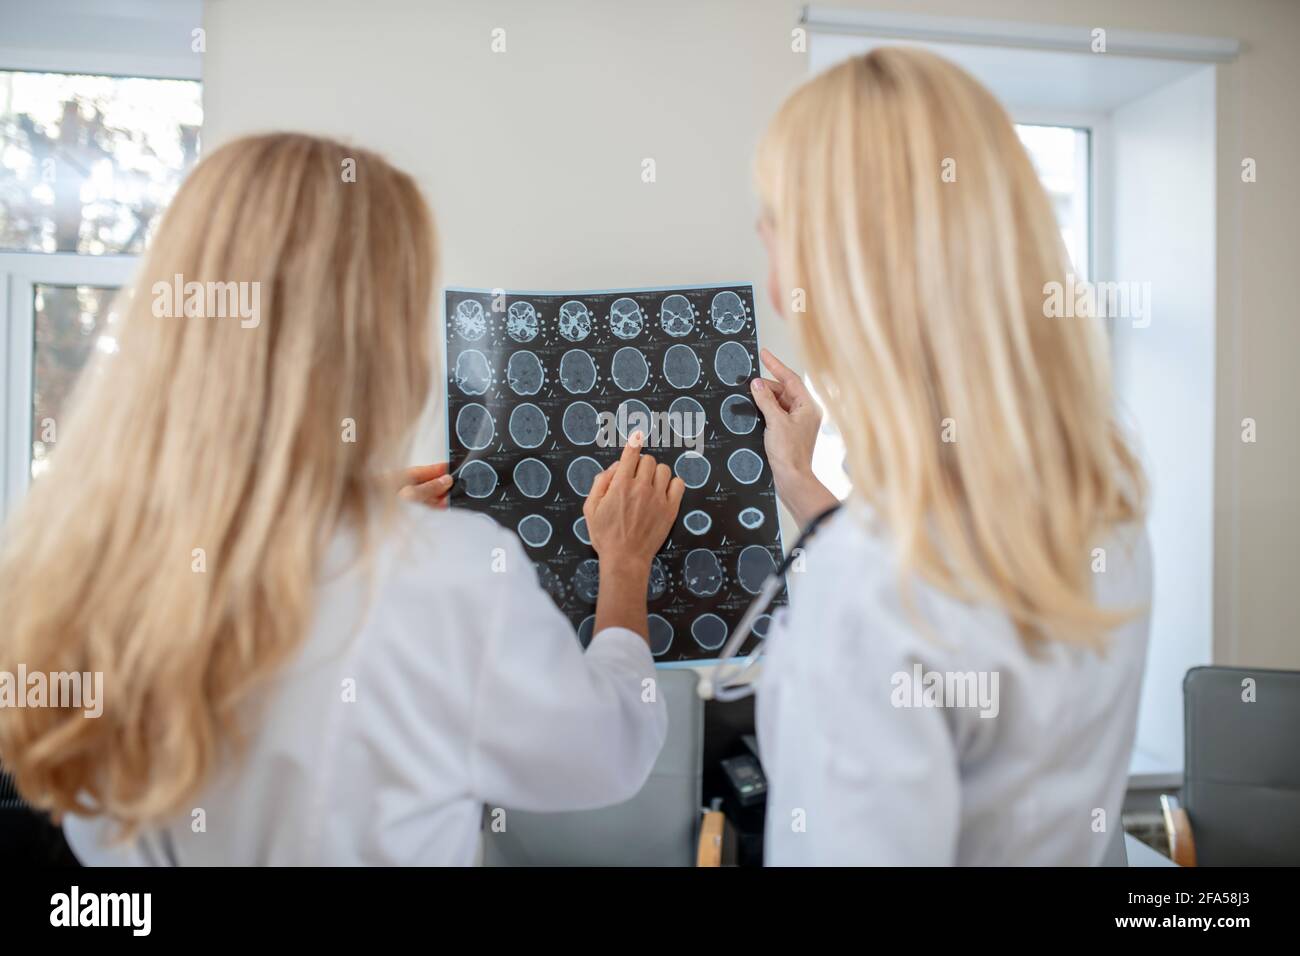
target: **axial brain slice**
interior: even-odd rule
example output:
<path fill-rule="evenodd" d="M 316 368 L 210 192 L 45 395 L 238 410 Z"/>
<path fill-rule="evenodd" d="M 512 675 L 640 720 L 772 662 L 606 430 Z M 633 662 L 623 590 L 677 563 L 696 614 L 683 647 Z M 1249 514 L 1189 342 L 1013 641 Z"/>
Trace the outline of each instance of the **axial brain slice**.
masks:
<path fill-rule="evenodd" d="M 464 394 L 477 396 L 486 393 L 491 383 L 491 368 L 485 355 L 477 349 L 467 349 L 459 354 L 456 361 L 454 376 L 455 383 Z"/>
<path fill-rule="evenodd" d="M 636 348 L 626 345 L 615 353 L 611 362 L 611 376 L 616 385 L 623 391 L 638 391 L 646 385 L 649 377 L 649 367 L 644 355 Z"/>
<path fill-rule="evenodd" d="M 734 452 L 729 456 L 727 464 L 728 470 L 737 481 L 743 484 L 752 484 L 759 478 L 762 472 L 763 464 L 762 459 L 750 449 L 742 448 Z"/>
<path fill-rule="evenodd" d="M 575 594 L 580 598 L 588 603 L 593 603 L 597 600 L 599 585 L 599 565 L 597 559 L 586 559 L 580 563 L 574 573 L 571 581 Z"/>
<path fill-rule="evenodd" d="M 457 333 L 463 338 L 473 341 L 482 337 L 486 330 L 486 317 L 482 304 L 476 300 L 468 299 L 460 302 L 456 308 L 453 320 Z"/>
<path fill-rule="evenodd" d="M 538 317 L 535 309 L 529 302 L 512 302 L 507 312 L 507 332 L 512 339 L 521 343 L 531 341 L 537 334 L 539 327 Z"/>
<path fill-rule="evenodd" d="M 737 560 L 737 576 L 743 588 L 751 594 L 758 594 L 767 576 L 775 570 L 776 564 L 771 552 L 759 545 L 750 545 L 742 550 Z"/>
<path fill-rule="evenodd" d="M 566 301 L 560 308 L 559 315 L 559 329 L 562 336 L 570 341 L 576 342 L 584 340 L 589 334 L 591 330 L 591 316 L 589 311 L 583 303 L 577 300 Z"/>
<path fill-rule="evenodd" d="M 723 334 L 734 334 L 743 329 L 747 316 L 746 309 L 738 294 L 731 291 L 723 291 L 714 296 L 710 309 L 712 322 L 715 328 Z"/>
<path fill-rule="evenodd" d="M 495 425 L 491 415 L 483 405 L 476 403 L 470 403 L 462 408 L 458 413 L 455 426 L 455 432 L 462 445 L 470 450 L 482 450 L 489 446 L 494 435 Z"/>
<path fill-rule="evenodd" d="M 726 428 L 734 434 L 746 434 L 753 431 L 757 423 L 757 409 L 747 397 L 740 395 L 731 395 L 726 398 L 721 405 L 720 416 Z"/>
<path fill-rule="evenodd" d="M 666 297 L 661 304 L 660 317 L 660 327 L 668 334 L 675 337 L 680 337 L 689 333 L 694 328 L 694 312 L 689 300 L 684 295 L 674 294 Z"/>
<path fill-rule="evenodd" d="M 683 567 L 683 580 L 688 590 L 698 596 L 704 597 L 716 595 L 723 584 L 723 573 L 721 565 L 715 553 L 705 548 L 696 548 L 687 554 Z"/>
<path fill-rule="evenodd" d="M 658 614 L 649 614 L 648 619 L 648 630 L 649 644 L 652 655 L 659 656 L 667 652 L 673 640 L 674 630 L 672 626 L 665 618 Z"/>
<path fill-rule="evenodd" d="M 687 345 L 679 343 L 669 347 L 664 356 L 662 366 L 665 379 L 675 388 L 691 388 L 698 382 L 700 374 L 700 362 L 693 350 Z"/>
<path fill-rule="evenodd" d="M 716 376 L 724 385 L 733 386 L 738 385 L 750 376 L 753 368 L 751 358 L 745 348 L 736 341 L 728 341 L 719 346 L 715 353 L 714 366 Z"/>
<path fill-rule="evenodd" d="M 711 613 L 705 613 L 696 618 L 691 625 L 691 633 L 694 640 L 703 648 L 707 650 L 716 650 L 722 647 L 726 640 L 727 634 L 727 625 L 718 615 Z"/>
<path fill-rule="evenodd" d="M 597 372 L 594 361 L 589 353 L 580 349 L 571 349 L 562 356 L 560 364 L 560 380 L 565 389 L 572 394 L 585 394 L 595 386 Z"/>
<path fill-rule="evenodd" d="M 529 396 L 537 394 L 542 388 L 544 381 L 544 368 L 539 358 L 531 351 L 524 350 L 513 353 L 507 363 L 507 380 L 512 390 L 518 395 Z"/>
<path fill-rule="evenodd" d="M 632 339 L 640 333 L 643 327 L 643 316 L 639 305 L 632 298 L 624 297 L 616 300 L 611 304 L 609 320 L 611 330 L 615 336 L 621 339 Z"/>
<path fill-rule="evenodd" d="M 535 449 L 544 442 L 548 433 L 548 425 L 546 415 L 536 404 L 525 403 L 518 406 L 512 411 L 509 421 L 508 430 L 513 441 L 522 448 Z"/>
<path fill-rule="evenodd" d="M 707 458 L 693 451 L 686 451 L 677 458 L 674 465 L 674 472 L 688 488 L 700 488 L 707 482 L 711 471 L 711 466 Z"/>

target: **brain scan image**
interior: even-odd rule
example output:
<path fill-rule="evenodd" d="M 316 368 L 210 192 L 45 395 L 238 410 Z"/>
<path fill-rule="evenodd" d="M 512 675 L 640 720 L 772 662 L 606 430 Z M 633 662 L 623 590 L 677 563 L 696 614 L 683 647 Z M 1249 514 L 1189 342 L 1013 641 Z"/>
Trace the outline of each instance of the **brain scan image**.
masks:
<path fill-rule="evenodd" d="M 560 380 L 564 388 L 572 394 L 584 394 L 590 392 L 597 382 L 597 371 L 594 361 L 589 353 L 580 349 L 571 349 L 562 356 L 560 364 Z"/>
<path fill-rule="evenodd" d="M 481 302 L 473 299 L 465 299 L 458 304 L 453 315 L 453 324 L 456 334 L 468 341 L 477 341 L 483 337 L 487 330 L 487 320 L 484 308 Z"/>
<path fill-rule="evenodd" d="M 753 484 L 761 476 L 763 468 L 763 460 L 759 455 L 747 448 L 742 448 L 732 453 L 729 457 L 727 463 L 728 470 L 735 479 L 742 484 Z"/>
<path fill-rule="evenodd" d="M 565 597 L 566 587 L 559 574 L 543 562 L 539 561 L 534 564 L 539 583 L 555 601 L 563 601 Z"/>
<path fill-rule="evenodd" d="M 687 531 L 694 535 L 704 535 L 709 531 L 712 525 L 712 519 L 705 511 L 696 509 L 689 512 L 683 517 L 683 524 Z"/>
<path fill-rule="evenodd" d="M 665 380 L 674 388 L 685 389 L 694 387 L 699 381 L 701 369 L 699 358 L 688 345 L 679 343 L 671 346 L 664 355 L 662 369 Z"/>
<path fill-rule="evenodd" d="M 536 548 L 543 547 L 550 540 L 552 532 L 552 526 L 546 518 L 540 515 L 534 514 L 527 516 L 520 521 L 517 527 L 518 536 L 530 547 Z"/>
<path fill-rule="evenodd" d="M 648 633 L 650 650 L 653 656 L 660 656 L 666 653 L 671 645 L 674 634 L 674 628 L 668 620 L 659 614 L 651 613 L 648 617 Z"/>
<path fill-rule="evenodd" d="M 507 314 L 506 326 L 509 337 L 518 343 L 526 343 L 531 341 L 537 336 L 540 325 L 536 310 L 530 303 L 523 301 L 515 301 L 508 307 Z"/>
<path fill-rule="evenodd" d="M 543 444 L 548 434 L 548 424 L 546 415 L 536 404 L 525 403 L 515 407 L 510 417 L 508 428 L 512 441 L 521 448 L 534 449 Z"/>
<path fill-rule="evenodd" d="M 656 556 L 652 561 L 647 590 L 647 601 L 655 601 L 663 597 L 668 587 L 668 574 L 665 566 L 660 558 Z"/>
<path fill-rule="evenodd" d="M 491 444 L 495 433 L 495 422 L 486 407 L 478 403 L 471 403 L 462 407 L 457 416 L 455 428 L 457 437 L 464 447 L 471 450 L 484 450 Z"/>
<path fill-rule="evenodd" d="M 604 469 L 596 460 L 590 457 L 584 456 L 575 459 L 570 463 L 566 471 L 566 478 L 570 486 L 576 495 L 585 499 L 590 492 L 591 486 L 595 479 Z"/>
<path fill-rule="evenodd" d="M 634 299 L 627 297 L 623 297 L 615 300 L 610 307 L 609 322 L 611 332 L 618 338 L 625 340 L 631 340 L 641 333 L 644 324 L 644 317 L 641 309 Z"/>
<path fill-rule="evenodd" d="M 673 466 L 675 475 L 681 478 L 687 488 L 696 489 L 703 487 L 708 480 L 711 472 L 711 465 L 706 457 L 694 451 L 688 451 L 683 453 L 678 457 Z"/>
<path fill-rule="evenodd" d="M 704 432 L 705 424 L 705 411 L 698 401 L 689 397 L 683 396 L 675 399 L 670 403 L 669 410 L 670 416 L 669 421 L 671 429 L 680 437 L 684 439 L 694 439 Z"/>
<path fill-rule="evenodd" d="M 630 346 L 619 349 L 614 355 L 611 362 L 611 378 L 618 387 L 625 392 L 638 391 L 646 386 L 649 376 L 649 366 L 642 351 Z"/>
<path fill-rule="evenodd" d="M 776 561 L 768 549 L 758 545 L 749 545 L 742 550 L 737 561 L 737 579 L 746 591 L 754 595 L 758 594 L 766 578 L 776 570 Z"/>
<path fill-rule="evenodd" d="M 764 423 L 749 390 L 759 357 L 754 288 L 740 285 L 558 292 L 449 289 L 445 291 L 442 353 L 450 470 L 456 479 L 448 503 L 514 535 L 545 590 L 586 647 L 593 640 L 601 565 L 583 509 L 595 481 L 615 461 L 635 430 L 645 434 L 645 451 L 685 484 L 678 516 L 652 559 L 646 585 L 649 645 L 656 665 L 666 667 L 715 660 L 751 602 L 783 558 L 777 500 L 763 444 Z M 783 587 L 737 654 L 751 654 L 788 599 Z"/>
<path fill-rule="evenodd" d="M 735 292 L 729 291 L 723 291 L 715 295 L 711 303 L 710 312 L 712 322 L 715 329 L 724 334 L 731 335 L 738 333 L 744 328 L 748 316 L 743 302 Z"/>
<path fill-rule="evenodd" d="M 498 481 L 497 473 L 492 467 L 482 460 L 471 460 L 462 465 L 456 474 L 456 480 L 467 495 L 471 497 L 480 499 L 489 497 L 496 489 Z"/>
<path fill-rule="evenodd" d="M 691 593 L 701 597 L 715 596 L 722 587 L 724 577 L 721 564 L 713 551 L 705 548 L 696 548 L 687 553 L 683 566 L 683 583 Z"/>
<path fill-rule="evenodd" d="M 477 349 L 468 349 L 458 354 L 454 374 L 454 383 L 465 395 L 480 396 L 487 392 L 492 382 L 492 370 L 485 355 Z"/>
<path fill-rule="evenodd" d="M 586 305 L 576 299 L 565 302 L 560 308 L 558 321 L 560 334 L 570 342 L 580 342 L 586 339 L 591 332 L 592 324 L 591 314 Z"/>
<path fill-rule="evenodd" d="M 645 435 L 650 434 L 651 418 L 651 411 L 645 403 L 637 399 L 628 399 L 621 402 L 616 412 L 615 423 L 620 438 L 623 442 L 627 441 L 632 433 L 639 430 Z"/>
<path fill-rule="evenodd" d="M 723 400 L 720 410 L 720 416 L 725 427 L 734 434 L 743 435 L 752 432 L 758 423 L 758 412 L 752 401 L 746 396 L 733 394 Z"/>
<path fill-rule="evenodd" d="M 727 623 L 714 613 L 706 613 L 697 617 L 691 624 L 691 633 L 694 640 L 703 648 L 707 650 L 718 650 L 722 648 L 726 641 L 728 634 Z"/>
<path fill-rule="evenodd" d="M 551 480 L 551 474 L 549 469 L 543 462 L 536 458 L 528 458 L 519 462 L 514 469 L 512 478 L 515 486 L 520 493 L 530 498 L 542 498 L 550 488 Z"/>
<path fill-rule="evenodd" d="M 716 377 L 723 384 L 729 386 L 737 386 L 748 380 L 753 371 L 752 359 L 744 346 L 734 341 L 728 341 L 719 346 L 715 353 L 714 366 Z"/>
<path fill-rule="evenodd" d="M 599 565 L 597 559 L 585 559 L 578 565 L 571 582 L 574 592 L 584 601 L 590 604 L 597 600 L 599 585 Z"/>
<path fill-rule="evenodd" d="M 600 426 L 598 413 L 592 405 L 585 401 L 576 401 L 567 406 L 562 417 L 562 431 L 569 441 L 577 445 L 589 445 L 594 443 L 599 433 Z"/>
<path fill-rule="evenodd" d="M 679 337 L 687 335 L 692 331 L 695 325 L 695 311 L 689 300 L 685 296 L 678 294 L 666 296 L 661 304 L 660 313 L 660 328 L 670 336 Z"/>
<path fill-rule="evenodd" d="M 537 394 L 543 386 L 545 378 L 545 370 L 540 360 L 533 351 L 523 350 L 514 353 L 510 356 L 507 366 L 507 382 L 514 393 L 521 396 L 532 396 Z"/>

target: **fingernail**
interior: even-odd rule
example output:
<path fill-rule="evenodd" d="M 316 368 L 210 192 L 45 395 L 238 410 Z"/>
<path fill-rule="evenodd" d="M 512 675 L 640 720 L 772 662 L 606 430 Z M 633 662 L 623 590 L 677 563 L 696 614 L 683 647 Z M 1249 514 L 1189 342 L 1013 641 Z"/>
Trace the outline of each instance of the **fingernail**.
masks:
<path fill-rule="evenodd" d="M 449 487 L 453 482 L 453 477 L 450 475 L 445 475 L 438 478 L 437 480 L 439 487 Z"/>
<path fill-rule="evenodd" d="M 757 378 L 753 380 L 752 385 L 753 390 L 757 391 L 761 390 L 765 387 L 761 378 Z"/>
<path fill-rule="evenodd" d="M 643 433 L 639 430 L 635 430 L 630 437 L 630 443 L 635 446 L 641 446 L 643 439 Z"/>

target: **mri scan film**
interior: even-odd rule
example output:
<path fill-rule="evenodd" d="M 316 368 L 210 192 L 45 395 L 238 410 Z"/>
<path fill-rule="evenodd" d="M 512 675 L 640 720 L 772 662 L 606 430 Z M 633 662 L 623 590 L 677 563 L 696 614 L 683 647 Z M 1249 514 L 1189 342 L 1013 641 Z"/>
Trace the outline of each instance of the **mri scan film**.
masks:
<path fill-rule="evenodd" d="M 678 519 L 655 560 L 647 592 L 652 653 L 661 665 L 713 660 L 764 580 L 780 563 L 782 547 L 771 473 L 764 454 L 762 421 L 749 398 L 749 382 L 759 366 L 752 286 L 734 286 L 542 293 L 449 289 L 446 294 L 446 387 L 450 466 L 455 477 L 451 505 L 484 513 L 515 533 L 547 592 L 572 623 L 579 643 L 590 644 L 599 585 L 599 561 L 582 514 L 583 501 L 596 475 L 616 460 L 629 435 L 640 428 L 647 436 L 646 451 L 671 468 L 688 485 Z"/>

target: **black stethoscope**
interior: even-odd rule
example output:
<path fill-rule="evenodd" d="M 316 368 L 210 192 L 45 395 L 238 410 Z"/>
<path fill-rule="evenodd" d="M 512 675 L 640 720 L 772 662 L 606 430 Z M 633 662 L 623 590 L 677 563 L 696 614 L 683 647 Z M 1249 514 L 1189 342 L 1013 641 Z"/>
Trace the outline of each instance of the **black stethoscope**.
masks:
<path fill-rule="evenodd" d="M 751 633 L 756 620 L 767 612 L 784 585 L 785 574 L 824 521 L 840 509 L 840 504 L 836 504 L 816 515 L 807 525 L 780 564 L 767 578 L 720 652 L 719 662 L 711 672 L 701 677 L 696 689 L 700 697 L 725 702 L 740 700 L 755 693 L 756 687 L 753 682 L 738 683 L 761 658 L 762 637 L 759 644 L 741 666 L 730 663 Z"/>

